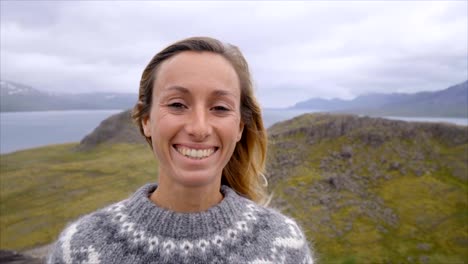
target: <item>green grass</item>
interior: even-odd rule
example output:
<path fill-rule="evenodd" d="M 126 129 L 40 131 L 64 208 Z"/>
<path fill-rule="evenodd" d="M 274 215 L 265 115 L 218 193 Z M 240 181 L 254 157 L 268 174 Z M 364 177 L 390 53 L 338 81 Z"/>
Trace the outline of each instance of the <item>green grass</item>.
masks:
<path fill-rule="evenodd" d="M 381 192 L 387 206 L 396 210 L 400 223 L 398 227 L 392 227 L 368 217 L 360 212 L 359 208 L 355 206 L 346 206 L 337 210 L 324 208 L 320 206 L 308 206 L 305 197 L 302 187 L 297 188 L 298 194 L 293 196 L 284 194 L 277 190 L 276 194 L 287 201 L 291 206 L 285 212 L 298 220 L 304 228 L 307 236 L 312 241 L 322 263 L 384 263 L 388 261 L 395 260 L 407 263 L 408 257 L 417 259 L 422 256 L 428 256 L 432 263 L 464 263 L 468 256 L 466 246 L 468 235 L 467 228 L 468 216 L 466 194 L 463 190 L 451 187 L 431 176 L 422 177 L 402 177 L 383 185 Z M 348 220 L 352 218 L 353 213 L 361 214 L 352 221 L 352 229 L 337 236 L 331 235 L 336 233 L 326 225 L 321 225 L 317 218 L 321 218 L 325 214 L 330 214 L 330 221 L 338 230 L 343 230 Z M 303 179 L 306 183 L 317 176 L 313 172 L 306 180 L 304 175 L 290 178 L 290 180 L 280 183 L 286 186 L 293 186 Z M 343 200 L 360 199 L 351 193 L 344 193 Z M 429 244 L 431 248 L 427 251 L 418 249 L 419 244 Z M 380 225 L 388 229 L 387 234 L 376 229 L 376 225 Z"/>
<path fill-rule="evenodd" d="M 88 152 L 78 152 L 74 150 L 75 144 L 66 144 L 33 149 L 0 156 L 0 230 L 0 248 L 20 250 L 26 249 L 52 242 L 68 222 L 82 215 L 103 207 L 109 204 L 126 198 L 144 183 L 157 181 L 157 164 L 148 146 L 124 144 L 114 145 L 105 145 Z"/>

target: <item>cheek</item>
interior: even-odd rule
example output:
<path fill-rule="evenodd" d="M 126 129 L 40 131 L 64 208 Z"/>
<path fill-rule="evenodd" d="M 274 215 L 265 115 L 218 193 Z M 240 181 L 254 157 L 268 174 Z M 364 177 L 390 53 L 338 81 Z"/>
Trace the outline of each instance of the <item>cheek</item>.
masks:
<path fill-rule="evenodd" d="M 234 145 L 241 139 L 242 133 L 242 127 L 240 121 L 240 119 L 236 118 L 234 118 L 220 126 L 222 133 L 226 139 L 227 140 L 232 140 Z"/>
<path fill-rule="evenodd" d="M 160 134 L 162 129 L 166 128 L 167 126 L 171 124 L 170 117 L 167 112 L 162 109 L 157 109 L 157 108 L 152 110 L 151 115 L 150 114 L 151 118 L 147 123 L 147 127 L 148 133 L 153 134 Z"/>
<path fill-rule="evenodd" d="M 157 137 L 155 140 L 163 143 L 170 140 L 180 131 L 183 124 L 184 124 L 183 120 L 179 117 L 166 113 L 160 111 L 159 115 L 155 115 L 154 123 L 152 128 L 153 130 L 153 135 Z"/>

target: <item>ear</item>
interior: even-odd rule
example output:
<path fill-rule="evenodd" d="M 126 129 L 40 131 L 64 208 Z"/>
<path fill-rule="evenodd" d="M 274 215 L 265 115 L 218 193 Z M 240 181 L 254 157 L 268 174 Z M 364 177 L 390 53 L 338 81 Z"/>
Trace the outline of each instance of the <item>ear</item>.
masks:
<path fill-rule="evenodd" d="M 149 115 L 145 117 L 144 117 L 141 122 L 143 129 L 144 135 L 147 137 L 151 137 L 151 133 L 150 124 L 151 124 Z"/>
<path fill-rule="evenodd" d="M 239 142 L 241 140 L 244 128 L 244 124 L 241 120 L 240 122 L 239 126 L 239 130 L 237 138 L 237 142 Z"/>

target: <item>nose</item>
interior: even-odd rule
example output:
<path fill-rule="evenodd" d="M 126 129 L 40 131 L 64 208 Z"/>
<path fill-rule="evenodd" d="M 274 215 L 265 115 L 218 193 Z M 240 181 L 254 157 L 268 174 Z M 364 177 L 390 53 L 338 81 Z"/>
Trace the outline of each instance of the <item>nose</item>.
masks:
<path fill-rule="evenodd" d="M 212 128 L 210 124 L 208 119 L 208 115 L 207 111 L 201 108 L 197 108 L 199 109 L 194 109 L 189 117 L 189 120 L 187 120 L 186 129 L 187 133 L 196 141 L 202 141 L 210 135 L 212 131 Z"/>

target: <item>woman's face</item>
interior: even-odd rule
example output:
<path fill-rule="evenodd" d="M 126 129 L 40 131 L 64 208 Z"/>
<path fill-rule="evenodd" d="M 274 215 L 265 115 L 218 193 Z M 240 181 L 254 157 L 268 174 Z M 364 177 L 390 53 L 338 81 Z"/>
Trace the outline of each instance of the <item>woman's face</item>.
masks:
<path fill-rule="evenodd" d="M 144 132 L 147 137 L 151 137 L 153 150 L 159 161 L 159 182 L 195 187 L 199 187 L 209 185 L 216 186 L 220 184 L 223 169 L 231 157 L 237 142 L 241 139 L 243 128 L 240 115 L 240 86 L 237 74 L 228 61 L 220 55 L 214 53 L 185 51 L 170 58 L 162 63 L 157 73 L 153 89 L 153 100 L 149 118 L 143 121 Z"/>

